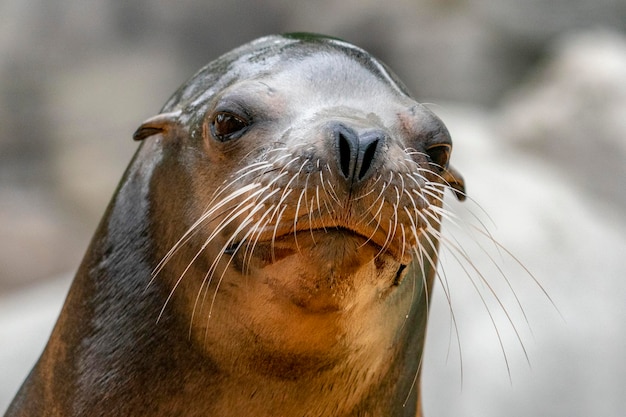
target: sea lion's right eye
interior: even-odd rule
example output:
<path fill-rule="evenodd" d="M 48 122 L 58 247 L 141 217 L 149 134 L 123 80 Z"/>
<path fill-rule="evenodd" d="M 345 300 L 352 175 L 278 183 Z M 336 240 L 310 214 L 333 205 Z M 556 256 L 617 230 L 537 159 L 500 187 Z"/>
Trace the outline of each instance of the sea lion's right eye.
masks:
<path fill-rule="evenodd" d="M 217 112 L 213 118 L 210 126 L 213 137 L 220 142 L 224 142 L 239 138 L 245 131 L 249 125 L 248 121 L 241 117 L 229 112 Z"/>

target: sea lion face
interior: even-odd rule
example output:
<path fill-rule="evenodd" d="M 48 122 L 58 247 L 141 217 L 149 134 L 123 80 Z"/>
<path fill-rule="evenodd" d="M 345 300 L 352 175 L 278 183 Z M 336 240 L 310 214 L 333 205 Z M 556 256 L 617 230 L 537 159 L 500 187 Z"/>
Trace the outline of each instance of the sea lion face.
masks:
<path fill-rule="evenodd" d="M 373 352 L 391 348 L 414 303 L 430 285 L 434 273 L 443 190 L 450 187 L 462 194 L 462 180 L 447 166 L 452 144 L 443 122 L 409 96 L 384 66 L 356 47 L 333 39 L 270 38 L 229 54 L 196 75 L 167 104 L 162 115 L 146 122 L 135 135 L 139 139 L 158 133 L 144 151 L 161 154 L 152 173 L 151 199 L 156 220 L 152 230 L 168 243 L 160 248 L 155 280 L 167 281 L 172 295 L 171 308 L 190 318 L 192 332 L 213 357 L 221 357 L 234 351 L 256 363 L 272 363 L 270 372 L 285 373 L 283 368 L 310 365 L 316 369 L 328 367 L 363 346 L 370 346 Z M 370 365 L 375 367 L 376 359 L 369 357 Z"/>

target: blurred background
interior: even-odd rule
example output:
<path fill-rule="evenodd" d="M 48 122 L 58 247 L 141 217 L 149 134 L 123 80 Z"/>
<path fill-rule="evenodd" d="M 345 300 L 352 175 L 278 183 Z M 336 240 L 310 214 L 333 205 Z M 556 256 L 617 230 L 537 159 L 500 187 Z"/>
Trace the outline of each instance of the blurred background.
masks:
<path fill-rule="evenodd" d="M 70 283 L 95 228 L 137 144 L 131 141 L 132 132 L 146 118 L 156 114 L 171 93 L 200 67 L 230 49 L 262 35 L 295 31 L 311 31 L 336 36 L 361 46 L 388 64 L 417 96 L 446 122 L 455 140 L 454 165 L 464 174 L 472 201 L 451 206 L 465 224 L 486 225 L 492 235 L 531 271 L 533 276 L 476 229 L 448 226 L 445 231 L 463 246 L 490 286 L 465 262 L 458 262 L 452 250 L 443 254 L 441 280 L 449 285 L 449 303 L 440 284 L 433 303 L 422 385 L 427 416 L 622 416 L 626 407 L 626 4 L 623 0 L 358 0 L 336 1 L 252 0 L 209 1 L 85 0 L 0 0 L 0 414 L 4 411 L 45 344 Z M 537 280 L 552 299 L 554 306 L 533 280 Z"/>

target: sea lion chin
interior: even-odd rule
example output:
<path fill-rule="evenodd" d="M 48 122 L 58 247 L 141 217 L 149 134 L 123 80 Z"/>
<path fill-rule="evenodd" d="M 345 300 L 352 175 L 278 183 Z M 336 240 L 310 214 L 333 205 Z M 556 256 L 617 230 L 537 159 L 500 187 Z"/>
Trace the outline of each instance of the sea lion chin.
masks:
<path fill-rule="evenodd" d="M 317 416 L 420 416 L 419 376 L 429 303 L 436 268 L 444 190 L 449 189 L 460 199 L 464 199 L 464 180 L 449 164 L 453 142 L 443 122 L 411 96 L 386 66 L 358 47 L 336 39 L 316 35 L 300 34 L 264 37 L 236 49 L 215 60 L 179 88 L 159 114 L 145 121 L 133 135 L 141 144 L 109 206 L 82 263 L 46 349 L 5 415 L 10 416 L 42 415 Z"/>

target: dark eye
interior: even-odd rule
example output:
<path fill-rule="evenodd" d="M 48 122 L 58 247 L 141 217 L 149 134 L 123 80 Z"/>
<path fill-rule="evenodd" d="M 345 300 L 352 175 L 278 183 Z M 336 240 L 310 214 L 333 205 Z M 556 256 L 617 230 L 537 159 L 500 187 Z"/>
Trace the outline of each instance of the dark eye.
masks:
<path fill-rule="evenodd" d="M 438 145 L 433 145 L 426 149 L 426 153 L 430 160 L 430 164 L 434 166 L 438 170 L 442 170 L 447 168 L 450 156 L 451 148 L 450 144 L 436 144 Z"/>
<path fill-rule="evenodd" d="M 211 133 L 215 139 L 221 142 L 225 142 L 230 140 L 239 138 L 245 131 L 249 124 L 245 119 L 232 113 L 226 112 L 218 112 L 214 117 L 211 123 Z"/>

